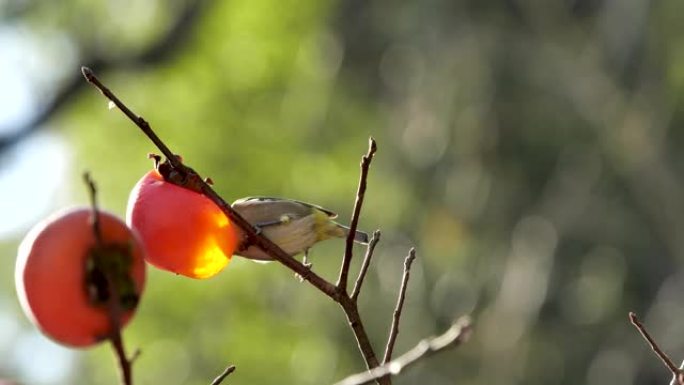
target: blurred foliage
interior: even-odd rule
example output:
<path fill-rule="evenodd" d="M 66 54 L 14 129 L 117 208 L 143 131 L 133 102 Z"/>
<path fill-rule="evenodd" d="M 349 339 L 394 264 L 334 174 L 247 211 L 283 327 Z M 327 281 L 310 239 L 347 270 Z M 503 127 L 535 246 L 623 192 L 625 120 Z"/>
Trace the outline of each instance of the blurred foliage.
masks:
<path fill-rule="evenodd" d="M 380 146 L 372 171 L 360 227 L 384 233 L 359 304 L 377 352 L 384 346 L 405 254 L 412 245 L 418 250 L 395 356 L 430 334 L 440 333 L 459 315 L 473 312 L 477 333 L 467 345 L 422 363 L 394 381 L 398 384 L 546 384 L 665 383 L 667 374 L 627 323 L 627 311 L 636 310 L 672 357 L 684 357 L 684 329 L 676 321 L 683 312 L 681 269 L 684 259 L 684 169 L 681 94 L 684 89 L 684 45 L 681 2 L 570 0 L 555 2 L 401 1 L 345 2 L 244 0 L 202 2 L 199 19 L 184 31 L 185 42 L 167 48 L 175 54 L 157 65 L 116 65 L 118 58 L 141 52 L 164 35 L 188 3 L 181 1 L 126 1 L 122 2 L 9 0 L 0 3 L 6 25 L 33 37 L 37 68 L 51 66 L 52 77 L 36 72 L 37 89 L 55 90 L 77 71 L 80 60 L 96 56 L 112 62 L 112 70 L 97 74 L 198 172 L 213 179 L 217 190 L 229 201 L 248 195 L 284 196 L 317 202 L 349 218 L 358 177 L 358 162 L 372 134 Z M 134 367 L 137 383 L 207 384 L 230 362 L 238 366 L 228 384 L 327 384 L 365 367 L 340 309 L 278 264 L 257 264 L 235 258 L 216 279 L 195 281 L 152 270 L 139 312 L 124 334 L 129 347 L 143 350 Z M 60 189 L 73 202 L 87 202 L 79 174 L 88 168 L 99 184 L 103 206 L 123 216 L 128 191 L 151 165 L 145 153 L 156 151 L 145 137 L 92 89 L 86 87 L 44 127 L 68 139 L 72 174 Z M 17 340 L 1 330 L 32 330 L 14 300 L 11 275 L 16 239 L 1 243 L 0 307 L 14 315 L 0 312 L 0 355 L 17 355 Z M 108 346 L 76 354 L 77 364 L 65 384 L 111 384 L 116 375 Z M 314 269 L 326 278 L 335 278 L 344 242 L 331 240 L 313 249 Z M 0 360 L 0 376 L 25 380 L 16 359 Z"/>

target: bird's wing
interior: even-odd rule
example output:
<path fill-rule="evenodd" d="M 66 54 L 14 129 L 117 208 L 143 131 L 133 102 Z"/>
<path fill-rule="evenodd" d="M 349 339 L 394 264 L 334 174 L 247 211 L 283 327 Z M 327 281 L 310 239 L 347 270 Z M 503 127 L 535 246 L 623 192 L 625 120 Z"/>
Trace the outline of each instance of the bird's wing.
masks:
<path fill-rule="evenodd" d="M 272 197 L 257 196 L 255 197 L 247 197 L 236 200 L 231 206 L 238 205 L 246 205 L 250 204 L 267 206 L 268 204 L 276 202 L 285 203 L 291 203 L 287 207 L 286 211 L 294 218 L 298 218 L 309 214 L 308 210 L 304 210 L 304 207 L 309 208 L 313 208 L 323 212 L 330 218 L 335 218 L 339 215 L 332 211 L 317 205 L 293 199 Z"/>

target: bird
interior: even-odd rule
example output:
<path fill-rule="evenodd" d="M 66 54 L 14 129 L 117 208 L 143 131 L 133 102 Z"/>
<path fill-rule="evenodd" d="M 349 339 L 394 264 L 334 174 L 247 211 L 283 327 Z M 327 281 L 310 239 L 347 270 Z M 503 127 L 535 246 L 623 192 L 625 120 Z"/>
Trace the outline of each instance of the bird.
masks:
<path fill-rule="evenodd" d="M 258 196 L 238 199 L 232 203 L 231 207 L 253 226 L 257 232 L 272 241 L 290 256 L 294 256 L 303 253 L 306 261 L 309 249 L 315 244 L 321 241 L 332 238 L 346 238 L 351 229 L 333 220 L 337 217 L 336 213 L 317 205 L 301 201 L 283 198 Z M 271 257 L 259 247 L 250 244 L 242 233 L 242 240 L 234 254 L 257 261 L 271 261 Z M 354 241 L 365 245 L 370 241 L 367 233 L 360 231 L 355 232 Z"/>

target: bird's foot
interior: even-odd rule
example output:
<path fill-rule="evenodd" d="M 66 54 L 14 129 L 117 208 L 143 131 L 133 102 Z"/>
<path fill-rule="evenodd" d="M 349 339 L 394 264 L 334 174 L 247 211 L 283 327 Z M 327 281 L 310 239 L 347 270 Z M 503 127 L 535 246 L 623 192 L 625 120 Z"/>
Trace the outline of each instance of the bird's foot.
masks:
<path fill-rule="evenodd" d="M 308 249 L 307 249 L 304 254 L 303 261 L 302 259 L 302 264 L 309 270 L 311 270 L 313 263 L 308 261 Z M 304 279 L 300 274 L 296 273 L 295 274 L 295 278 L 299 280 L 299 282 L 303 282 L 305 280 Z"/>

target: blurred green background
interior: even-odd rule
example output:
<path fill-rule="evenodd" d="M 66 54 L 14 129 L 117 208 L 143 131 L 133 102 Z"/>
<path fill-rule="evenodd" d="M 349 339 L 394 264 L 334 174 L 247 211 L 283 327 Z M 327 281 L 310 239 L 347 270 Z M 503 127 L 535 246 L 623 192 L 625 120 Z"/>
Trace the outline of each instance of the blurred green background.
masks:
<path fill-rule="evenodd" d="M 0 376 L 25 384 L 113 384 L 118 376 L 108 345 L 85 351 L 67 351 L 40 335 L 20 311 L 14 290 L 13 272 L 17 243 L 32 224 L 59 207 L 87 202 L 80 175 L 87 168 L 98 182 L 103 207 L 123 216 L 130 187 L 152 166 L 145 155 L 156 150 L 143 135 L 80 77 L 79 65 L 88 64 L 134 111 L 144 116 L 168 145 L 203 175 L 213 177 L 216 189 L 229 201 L 248 195 L 285 196 L 318 203 L 339 212 L 344 223 L 349 219 L 358 177 L 358 163 L 372 134 L 380 146 L 371 173 L 360 228 L 384 231 L 359 307 L 377 351 L 384 347 L 405 256 L 412 245 L 418 249 L 395 355 L 402 353 L 424 337 L 444 331 L 459 315 L 472 313 L 477 331 L 468 345 L 424 361 L 395 380 L 395 384 L 664 384 L 670 377 L 627 322 L 627 311 L 638 311 L 664 349 L 677 360 L 684 358 L 684 326 L 677 321 L 684 312 L 682 269 L 684 262 L 684 156 L 677 151 L 684 143 L 682 96 L 684 89 L 684 3 L 676 0 L 454 1 L 319 1 L 229 0 L 65 1 L 0 0 Z M 263 265 L 235 258 L 219 276 L 199 282 L 150 269 L 146 295 L 125 336 L 129 349 L 143 350 L 133 369 L 138 384 L 208 384 L 229 362 L 238 366 L 227 384 L 328 384 L 365 368 L 340 308 L 276 263 Z M 344 244 L 336 239 L 313 249 L 314 270 L 334 281 Z M 355 272 L 364 249 L 356 248 Z"/>

